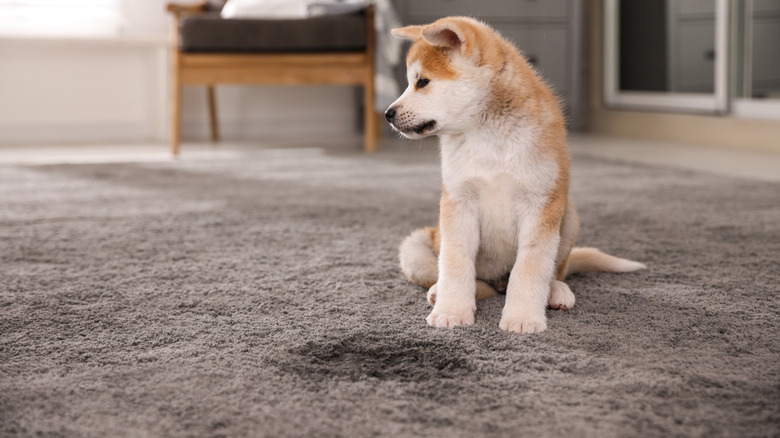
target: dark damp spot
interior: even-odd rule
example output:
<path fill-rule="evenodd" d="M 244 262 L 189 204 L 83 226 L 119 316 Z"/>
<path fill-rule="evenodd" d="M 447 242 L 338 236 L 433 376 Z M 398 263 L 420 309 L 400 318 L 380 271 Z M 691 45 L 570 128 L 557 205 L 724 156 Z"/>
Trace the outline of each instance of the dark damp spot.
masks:
<path fill-rule="evenodd" d="M 431 379 L 452 378 L 469 372 L 474 368 L 465 357 L 458 353 L 459 349 L 449 343 L 414 339 L 380 337 L 375 335 L 353 335 L 342 339 L 335 340 L 311 341 L 301 346 L 289 350 L 295 359 L 291 363 L 283 364 L 283 368 L 296 373 L 305 378 L 314 378 L 331 377 L 355 381 L 371 378 L 386 380 L 411 381 L 426 381 Z"/>

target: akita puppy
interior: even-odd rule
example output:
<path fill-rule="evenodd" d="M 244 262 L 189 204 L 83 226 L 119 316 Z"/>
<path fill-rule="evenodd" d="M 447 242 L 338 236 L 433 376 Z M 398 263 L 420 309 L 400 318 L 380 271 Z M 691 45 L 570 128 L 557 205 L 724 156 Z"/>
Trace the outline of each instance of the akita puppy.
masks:
<path fill-rule="evenodd" d="M 416 230 L 400 246 L 400 265 L 408 279 L 429 289 L 428 298 L 433 308 L 426 321 L 437 328 L 473 324 L 477 299 L 490 297 L 505 289 L 507 298 L 498 327 L 506 331 L 533 333 L 546 330 L 546 308 L 569 310 L 575 304 L 575 296 L 563 281 L 568 273 L 596 270 L 624 272 L 645 268 L 641 263 L 614 257 L 592 248 L 573 248 L 579 228 L 579 218 L 569 196 L 569 166 L 564 119 L 555 96 L 514 47 L 485 24 L 467 17 L 446 17 L 426 26 L 409 26 L 393 30 L 393 35 L 414 41 L 407 55 L 408 87 L 384 114 L 395 130 L 410 139 L 439 135 L 443 183 L 438 227 Z"/>

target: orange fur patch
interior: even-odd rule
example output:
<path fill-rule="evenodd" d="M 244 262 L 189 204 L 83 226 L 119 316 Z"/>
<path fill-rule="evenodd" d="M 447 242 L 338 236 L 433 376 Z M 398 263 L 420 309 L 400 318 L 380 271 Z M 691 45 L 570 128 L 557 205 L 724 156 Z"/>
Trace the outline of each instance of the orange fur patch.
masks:
<path fill-rule="evenodd" d="M 449 236 L 457 236 L 462 230 L 458 229 L 454 222 L 455 208 L 455 204 L 450 198 L 448 192 L 443 185 L 440 202 L 439 225 L 439 233 Z M 444 257 L 442 263 L 449 267 L 458 266 L 458 257 L 461 255 L 456 252 L 451 250 L 442 255 Z"/>
<path fill-rule="evenodd" d="M 434 254 L 438 257 L 440 249 L 440 245 L 441 241 L 440 237 L 439 228 L 437 227 L 426 227 L 425 229 L 429 234 L 433 247 Z"/>
<path fill-rule="evenodd" d="M 419 61 L 422 69 L 421 76 L 431 79 L 453 79 L 457 74 L 450 64 L 448 52 L 449 49 L 433 46 L 423 40 L 418 40 L 412 46 L 409 51 L 407 58 L 408 66 Z"/>

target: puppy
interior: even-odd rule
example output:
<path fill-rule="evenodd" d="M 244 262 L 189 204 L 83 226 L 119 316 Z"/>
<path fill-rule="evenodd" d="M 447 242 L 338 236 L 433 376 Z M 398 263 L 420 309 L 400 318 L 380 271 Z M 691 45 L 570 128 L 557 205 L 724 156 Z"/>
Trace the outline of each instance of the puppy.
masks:
<path fill-rule="evenodd" d="M 394 129 L 410 140 L 439 135 L 443 183 L 438 227 L 419 229 L 406 238 L 400 248 L 401 269 L 410 280 L 429 289 L 428 298 L 433 308 L 426 320 L 431 327 L 451 327 L 474 324 L 477 299 L 490 297 L 505 289 L 506 300 L 499 325 L 502 330 L 523 333 L 536 333 L 547 329 L 546 308 L 569 310 L 575 304 L 575 296 L 563 281 L 568 273 L 597 270 L 624 272 L 645 268 L 641 263 L 614 257 L 591 248 L 573 248 L 579 228 L 579 218 L 569 196 L 569 166 L 564 119 L 555 96 L 514 47 L 485 24 L 467 17 L 446 17 L 426 26 L 410 26 L 392 30 L 395 36 L 413 41 L 407 56 L 408 87 L 384 114 Z"/>

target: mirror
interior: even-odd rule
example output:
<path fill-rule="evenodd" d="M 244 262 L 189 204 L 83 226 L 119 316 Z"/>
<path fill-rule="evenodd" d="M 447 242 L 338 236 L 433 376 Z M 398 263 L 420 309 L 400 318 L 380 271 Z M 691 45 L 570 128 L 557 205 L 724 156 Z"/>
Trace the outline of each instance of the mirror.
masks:
<path fill-rule="evenodd" d="M 713 94 L 715 90 L 715 58 L 716 54 L 715 19 L 715 2 L 711 0 L 680 0 L 650 1 L 620 0 L 618 7 L 618 28 L 619 64 L 618 85 L 620 91 L 695 93 Z"/>

